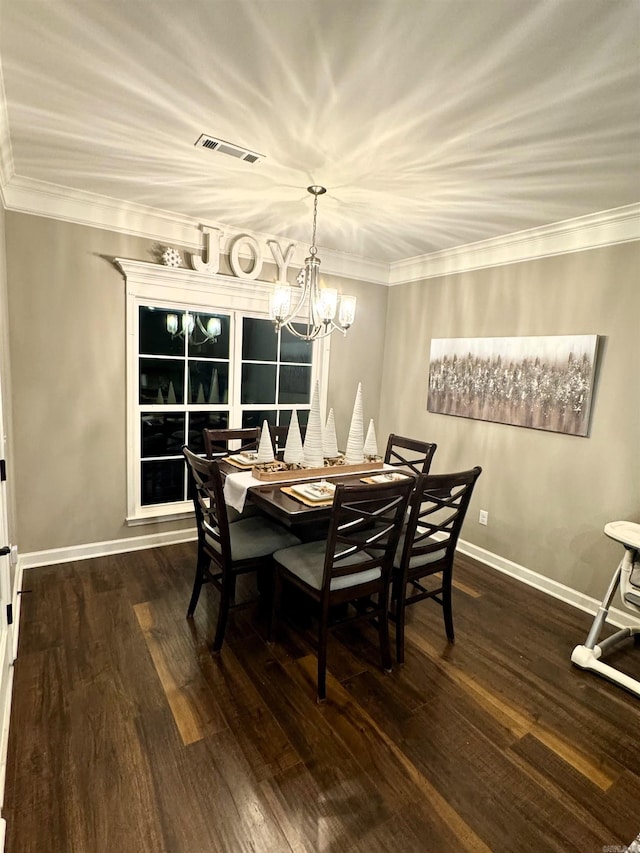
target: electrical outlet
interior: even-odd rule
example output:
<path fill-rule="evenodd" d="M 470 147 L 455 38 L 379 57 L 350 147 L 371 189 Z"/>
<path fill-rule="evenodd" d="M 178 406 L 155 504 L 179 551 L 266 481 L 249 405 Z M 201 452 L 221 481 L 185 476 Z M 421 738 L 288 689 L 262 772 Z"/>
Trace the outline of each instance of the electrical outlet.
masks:
<path fill-rule="evenodd" d="M 488 525 L 488 511 L 484 510 L 480 510 L 479 515 L 479 523 L 482 525 Z"/>

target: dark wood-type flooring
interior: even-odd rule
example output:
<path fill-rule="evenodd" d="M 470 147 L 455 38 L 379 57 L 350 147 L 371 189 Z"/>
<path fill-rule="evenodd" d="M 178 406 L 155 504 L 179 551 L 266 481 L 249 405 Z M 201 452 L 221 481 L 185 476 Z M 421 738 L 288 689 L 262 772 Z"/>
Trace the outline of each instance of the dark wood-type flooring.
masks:
<path fill-rule="evenodd" d="M 371 626 L 355 625 L 330 640 L 327 705 L 315 702 L 315 656 L 309 638 L 281 624 L 273 647 L 264 642 L 264 618 L 254 606 L 233 613 L 223 654 L 213 659 L 207 649 L 215 591 L 205 587 L 193 626 L 185 620 L 195 558 L 195 544 L 186 544 L 32 570 L 25 574 L 19 653 L 16 664 L 5 801 L 8 853 L 202 853 L 246 851 L 447 851 L 596 853 L 632 842 L 640 828 L 640 702 L 618 687 L 570 665 L 571 647 L 585 639 L 591 617 L 464 557 L 458 561 L 454 605 L 457 640 L 453 647 L 446 644 L 440 609 L 429 601 L 410 608 L 406 665 L 387 676 L 380 670 L 376 632 Z M 640 675 L 640 649 L 631 648 L 617 657 L 634 675 Z"/>

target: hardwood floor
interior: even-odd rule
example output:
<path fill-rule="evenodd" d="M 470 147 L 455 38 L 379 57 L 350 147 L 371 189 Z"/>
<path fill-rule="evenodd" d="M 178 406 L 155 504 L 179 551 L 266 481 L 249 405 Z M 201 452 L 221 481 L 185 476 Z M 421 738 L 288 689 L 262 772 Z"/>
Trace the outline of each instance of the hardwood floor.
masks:
<path fill-rule="evenodd" d="M 233 612 L 223 653 L 214 660 L 207 651 L 215 592 L 205 587 L 192 625 L 185 618 L 195 560 L 194 543 L 33 570 L 25 575 L 19 653 L 16 665 L 4 812 L 8 853 L 202 853 L 246 851 L 383 851 L 587 853 L 625 848 L 640 831 L 640 702 L 620 688 L 575 668 L 568 662 L 572 647 L 584 640 L 592 618 L 466 558 L 459 558 L 454 596 L 456 646 L 446 644 L 440 609 L 429 601 L 408 609 L 406 665 L 387 676 L 380 670 L 376 630 L 359 624 L 329 640 L 328 702 L 315 704 L 315 656 L 309 638 L 280 623 L 274 646 L 264 643 L 264 620 L 255 606 Z M 640 649 L 618 654 L 620 665 L 640 677 Z"/>

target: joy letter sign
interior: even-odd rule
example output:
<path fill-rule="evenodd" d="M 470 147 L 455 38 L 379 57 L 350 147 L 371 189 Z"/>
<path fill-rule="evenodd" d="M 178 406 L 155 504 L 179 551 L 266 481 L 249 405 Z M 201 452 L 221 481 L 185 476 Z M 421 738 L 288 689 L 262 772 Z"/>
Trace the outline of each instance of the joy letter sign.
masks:
<path fill-rule="evenodd" d="M 263 267 L 262 248 L 256 239 L 248 235 L 237 235 L 228 246 L 229 262 L 233 273 L 236 277 L 251 280 L 259 279 Z M 222 233 L 219 229 L 211 228 L 203 228 L 204 242 L 205 262 L 202 256 L 191 255 L 191 262 L 194 269 L 200 272 L 218 275 L 220 260 Z M 267 242 L 278 270 L 278 281 L 286 284 L 288 268 L 293 258 L 295 248 L 294 244 L 289 244 L 284 253 L 278 242 L 274 240 L 268 240 Z M 252 264 L 249 270 L 244 270 L 240 263 L 240 256 L 242 250 L 252 256 Z"/>

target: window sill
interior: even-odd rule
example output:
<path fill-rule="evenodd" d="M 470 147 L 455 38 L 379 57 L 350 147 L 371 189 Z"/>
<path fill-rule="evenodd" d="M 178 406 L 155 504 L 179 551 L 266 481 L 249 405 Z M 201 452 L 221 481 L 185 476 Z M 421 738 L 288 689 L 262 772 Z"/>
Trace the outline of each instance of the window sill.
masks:
<path fill-rule="evenodd" d="M 127 526 L 137 526 L 189 519 L 194 519 L 194 510 L 177 509 L 175 510 L 168 510 L 158 513 L 157 508 L 151 508 L 153 512 L 146 513 L 142 512 L 125 518 L 125 522 Z"/>

